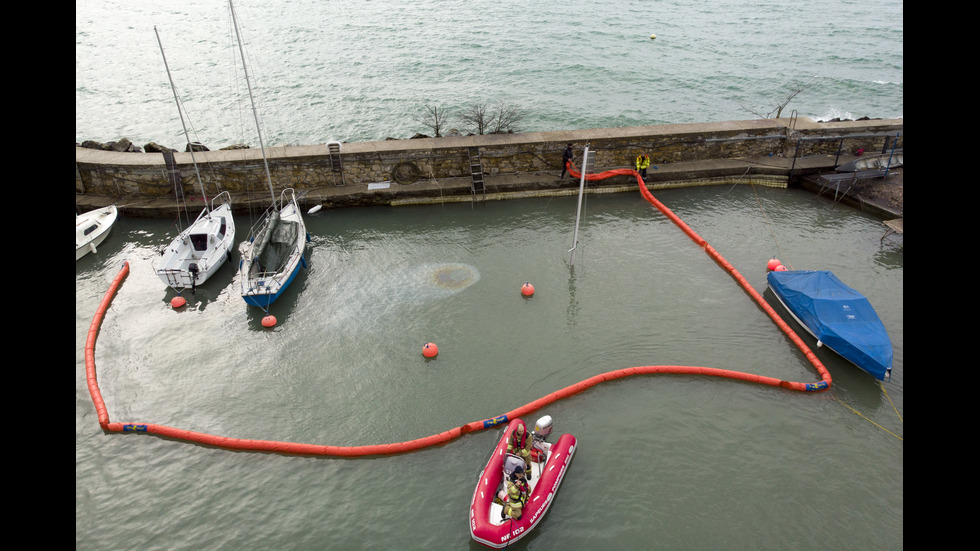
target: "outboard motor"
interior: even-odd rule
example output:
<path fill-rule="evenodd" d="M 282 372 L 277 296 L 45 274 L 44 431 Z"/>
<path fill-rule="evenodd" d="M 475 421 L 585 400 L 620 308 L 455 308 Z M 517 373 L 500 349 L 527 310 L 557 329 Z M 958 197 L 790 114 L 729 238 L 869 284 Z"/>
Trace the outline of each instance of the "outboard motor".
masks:
<path fill-rule="evenodd" d="M 550 432 L 551 434 L 553 421 L 551 415 L 546 415 L 536 420 L 534 431 L 533 429 L 532 434 L 537 439 L 542 440 L 546 440 Z"/>
<path fill-rule="evenodd" d="M 540 463 L 546 462 L 549 455 L 551 443 L 546 441 L 552 430 L 552 419 L 550 415 L 545 415 L 536 421 L 534 429 L 531 434 L 534 443 L 531 455 L 532 461 Z"/>
<path fill-rule="evenodd" d="M 192 275 L 192 294 L 196 294 L 196 280 L 199 275 L 199 266 L 195 263 L 191 263 L 188 268 L 188 269 Z"/>

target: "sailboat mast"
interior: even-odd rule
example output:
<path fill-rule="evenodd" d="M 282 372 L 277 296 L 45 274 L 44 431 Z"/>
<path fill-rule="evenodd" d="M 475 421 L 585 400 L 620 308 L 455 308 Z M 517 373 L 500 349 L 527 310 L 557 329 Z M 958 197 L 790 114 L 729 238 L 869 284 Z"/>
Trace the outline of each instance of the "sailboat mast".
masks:
<path fill-rule="evenodd" d="M 190 151 L 195 172 L 202 195 L 205 208 L 210 215 L 210 210 L 204 188 L 194 154 L 194 148 L 191 144 L 188 130 L 185 122 L 181 105 L 171 73 L 165 55 L 161 40 L 156 26 L 154 26 L 154 30 L 165 66 L 169 80 L 178 110 L 182 126 Z"/>
<path fill-rule="evenodd" d="M 228 0 L 237 41 L 240 53 L 243 63 L 244 74 L 249 94 L 256 126 L 257 133 L 263 158 L 267 181 L 274 205 L 276 204 L 276 199 L 272 183 L 271 176 L 264 148 L 258 116 L 253 94 L 248 75 L 247 65 L 234 7 L 232 0 Z"/>

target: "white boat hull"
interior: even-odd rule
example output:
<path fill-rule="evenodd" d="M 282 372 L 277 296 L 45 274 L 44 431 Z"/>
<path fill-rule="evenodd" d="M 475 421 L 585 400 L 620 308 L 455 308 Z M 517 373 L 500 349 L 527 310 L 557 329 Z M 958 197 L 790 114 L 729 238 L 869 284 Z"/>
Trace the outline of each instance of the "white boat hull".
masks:
<path fill-rule="evenodd" d="M 118 218 L 117 208 L 113 205 L 104 208 L 91 211 L 76 216 L 76 261 L 91 252 L 96 252 L 98 246 L 106 239 L 112 226 Z"/>
<path fill-rule="evenodd" d="M 229 258 L 234 245 L 235 225 L 229 202 L 225 203 L 209 212 L 205 209 L 194 223 L 179 234 L 163 252 L 161 258 L 155 266 L 155 272 L 165 284 L 179 291 L 201 285 L 214 275 Z"/>

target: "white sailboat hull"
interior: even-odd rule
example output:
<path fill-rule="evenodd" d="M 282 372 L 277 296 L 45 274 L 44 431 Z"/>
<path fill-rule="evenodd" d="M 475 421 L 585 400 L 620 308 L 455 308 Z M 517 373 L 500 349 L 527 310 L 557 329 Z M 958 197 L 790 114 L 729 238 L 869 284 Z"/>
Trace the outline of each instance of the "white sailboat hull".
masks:
<path fill-rule="evenodd" d="M 229 258 L 234 245 L 235 225 L 229 202 L 225 203 L 209 211 L 205 209 L 193 224 L 180 233 L 163 252 L 161 258 L 155 266 L 155 272 L 164 283 L 178 291 L 202 284 L 215 274 Z M 226 191 L 221 195 L 229 195 Z"/>
<path fill-rule="evenodd" d="M 113 205 L 104 208 L 91 211 L 76 216 L 76 261 L 91 252 L 95 252 L 108 235 L 111 228 L 118 216 L 117 208 Z"/>

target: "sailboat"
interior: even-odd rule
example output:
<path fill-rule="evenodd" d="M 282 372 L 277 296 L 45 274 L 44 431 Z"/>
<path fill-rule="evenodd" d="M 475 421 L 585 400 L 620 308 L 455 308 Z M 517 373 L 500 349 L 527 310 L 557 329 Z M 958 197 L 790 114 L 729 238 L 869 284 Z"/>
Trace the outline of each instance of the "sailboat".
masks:
<path fill-rule="evenodd" d="M 268 185 L 272 198 L 272 203 L 250 230 L 248 238 L 240 247 L 242 257 L 239 266 L 241 294 L 246 303 L 266 310 L 285 290 L 295 278 L 301 265 L 305 267 L 305 245 L 308 238 L 304 221 L 293 188 L 284 189 L 277 200 L 272 181 L 260 128 L 254 97 L 248 75 L 247 63 L 233 3 L 229 0 L 229 5 L 244 69 L 244 75 L 250 98 Z"/>
<path fill-rule="evenodd" d="M 235 225 L 231 209 L 231 197 L 228 191 L 221 192 L 213 199 L 209 208 L 208 202 L 194 153 L 194 147 L 189 147 L 198 183 L 204 202 L 204 208 L 193 223 L 178 234 L 170 244 L 161 252 L 161 258 L 154 268 L 156 273 L 164 283 L 173 288 L 179 293 L 189 287 L 194 293 L 197 285 L 202 284 L 215 273 L 230 258 L 235 236 Z M 186 139 L 190 144 L 190 138 L 184 118 L 183 112 L 156 27 L 154 28 L 178 110 Z"/>

